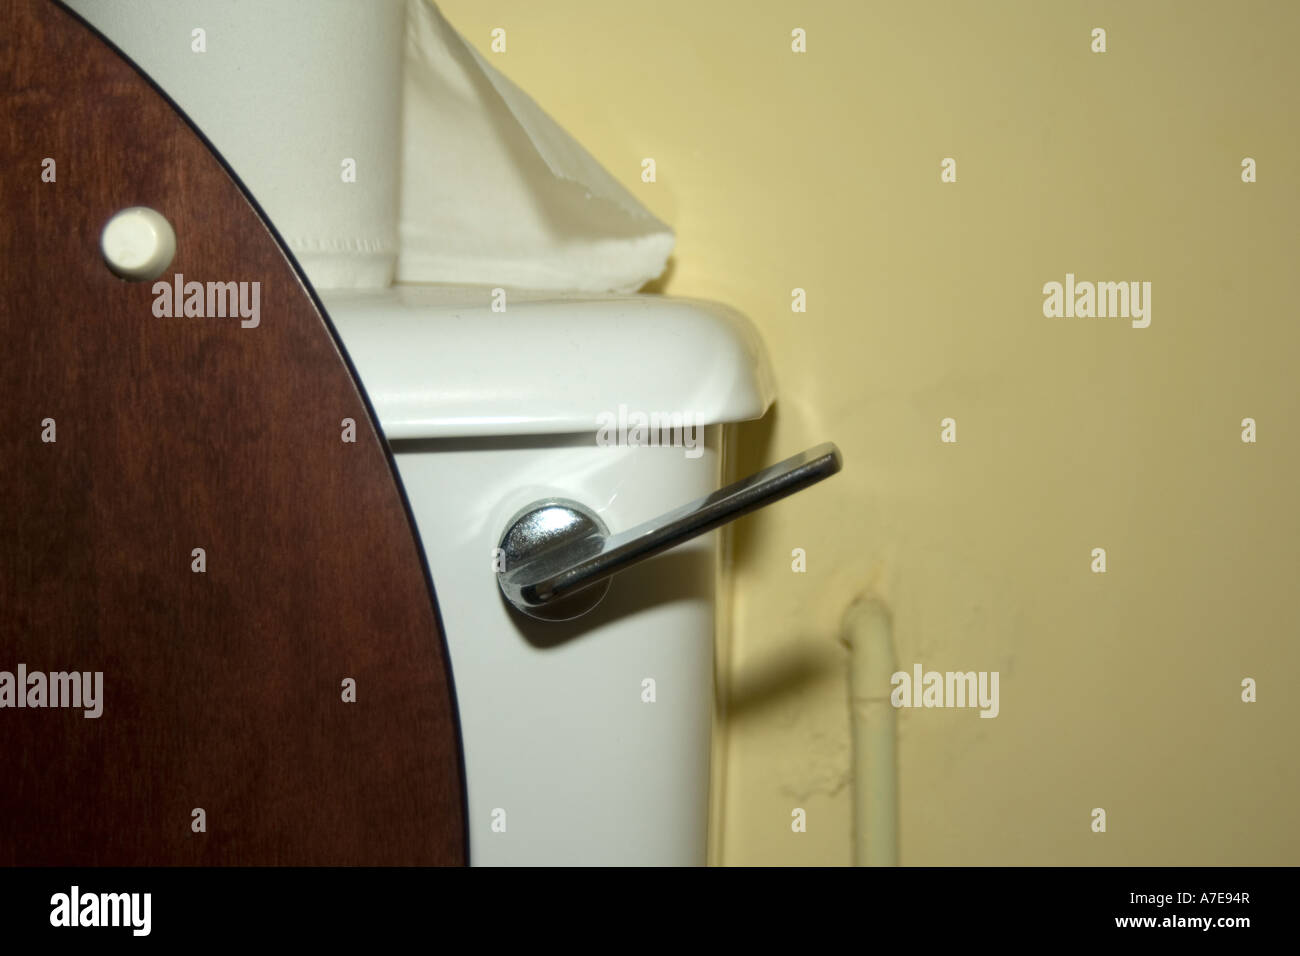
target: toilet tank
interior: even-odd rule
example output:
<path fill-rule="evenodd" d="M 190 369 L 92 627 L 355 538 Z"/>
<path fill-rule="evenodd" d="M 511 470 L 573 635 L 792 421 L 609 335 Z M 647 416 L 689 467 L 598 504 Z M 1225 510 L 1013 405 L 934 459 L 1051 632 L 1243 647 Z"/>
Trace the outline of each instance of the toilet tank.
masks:
<path fill-rule="evenodd" d="M 401 286 L 379 291 L 323 293 L 322 297 L 390 443 L 430 568 L 450 656 L 464 750 L 470 855 L 473 865 L 692 865 L 706 862 L 713 673 L 717 532 L 711 533 L 619 573 L 599 606 L 573 621 L 544 621 L 522 615 L 505 601 L 496 582 L 502 534 L 522 510 L 541 499 L 563 498 L 586 505 L 615 533 L 714 491 L 721 478 L 723 424 L 762 417 L 773 399 L 771 374 L 761 342 L 745 318 L 715 304 L 653 296 L 565 297 L 465 287 Z"/>

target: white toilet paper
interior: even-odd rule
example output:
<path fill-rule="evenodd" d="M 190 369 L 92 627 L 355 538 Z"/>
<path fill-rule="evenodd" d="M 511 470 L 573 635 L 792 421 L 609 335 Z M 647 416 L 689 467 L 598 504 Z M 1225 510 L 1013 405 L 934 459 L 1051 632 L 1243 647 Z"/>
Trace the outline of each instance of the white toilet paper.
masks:
<path fill-rule="evenodd" d="M 398 280 L 405 282 L 452 282 L 591 292 L 632 291 L 661 274 L 674 243 L 673 234 L 523 92 L 497 71 L 452 28 L 430 0 L 409 0 L 404 71 L 402 183 Z"/>
<path fill-rule="evenodd" d="M 210 140 L 257 199 L 317 288 L 385 287 L 392 279 L 397 252 L 401 111 L 401 58 L 407 0 L 124 0 L 69 0 L 69 5 L 120 47 L 170 95 Z"/>
<path fill-rule="evenodd" d="M 471 284 L 582 292 L 631 291 L 662 273 L 674 236 L 525 94 L 489 65 L 426 0 L 68 0 L 69 4 L 147 71 L 203 131 L 258 200 L 317 289 L 381 287 L 392 282 Z"/>

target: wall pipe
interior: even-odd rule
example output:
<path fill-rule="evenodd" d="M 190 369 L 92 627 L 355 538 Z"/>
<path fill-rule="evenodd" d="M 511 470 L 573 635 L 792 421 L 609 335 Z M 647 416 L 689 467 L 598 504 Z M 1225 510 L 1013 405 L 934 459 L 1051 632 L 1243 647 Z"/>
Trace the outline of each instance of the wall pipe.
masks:
<path fill-rule="evenodd" d="M 890 678 L 896 669 L 892 635 L 892 618 L 887 607 L 872 594 L 858 598 L 846 612 L 843 623 L 844 639 L 850 649 L 850 704 L 853 750 L 854 862 L 855 866 L 897 866 L 898 860 L 896 713 L 890 702 Z"/>

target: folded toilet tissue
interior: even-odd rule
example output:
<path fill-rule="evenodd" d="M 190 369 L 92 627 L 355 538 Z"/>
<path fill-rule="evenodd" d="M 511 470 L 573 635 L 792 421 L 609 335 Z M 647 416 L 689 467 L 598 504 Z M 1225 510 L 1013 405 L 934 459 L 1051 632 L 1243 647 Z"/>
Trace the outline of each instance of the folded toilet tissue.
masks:
<path fill-rule="evenodd" d="M 675 240 L 670 229 L 654 217 L 579 144 L 452 28 L 430 0 L 409 0 L 405 53 L 399 281 L 484 283 L 538 289 L 568 289 L 590 292 L 633 291 L 662 272 Z M 639 171 L 639 156 L 625 160 Z"/>
<path fill-rule="evenodd" d="M 325 289 L 381 287 L 391 282 L 458 283 L 583 292 L 631 291 L 660 274 L 673 247 L 673 235 L 556 123 L 462 39 L 428 0 L 135 0 L 68 0 L 68 4 L 134 59 L 190 116 L 258 200 L 316 287 Z"/>

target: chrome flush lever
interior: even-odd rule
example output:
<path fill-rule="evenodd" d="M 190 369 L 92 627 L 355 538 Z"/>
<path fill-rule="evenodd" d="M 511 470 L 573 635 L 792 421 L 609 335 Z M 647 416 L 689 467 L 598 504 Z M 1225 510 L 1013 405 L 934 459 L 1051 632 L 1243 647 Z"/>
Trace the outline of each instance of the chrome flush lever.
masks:
<path fill-rule="evenodd" d="M 577 502 L 560 498 L 534 502 L 512 521 L 500 540 L 505 569 L 496 576 L 506 600 L 523 613 L 539 619 L 557 621 L 578 617 L 595 608 L 608 590 L 613 574 L 825 479 L 842 469 L 841 455 L 834 443 L 824 443 L 706 496 L 621 533 L 611 534 L 597 514 Z"/>

